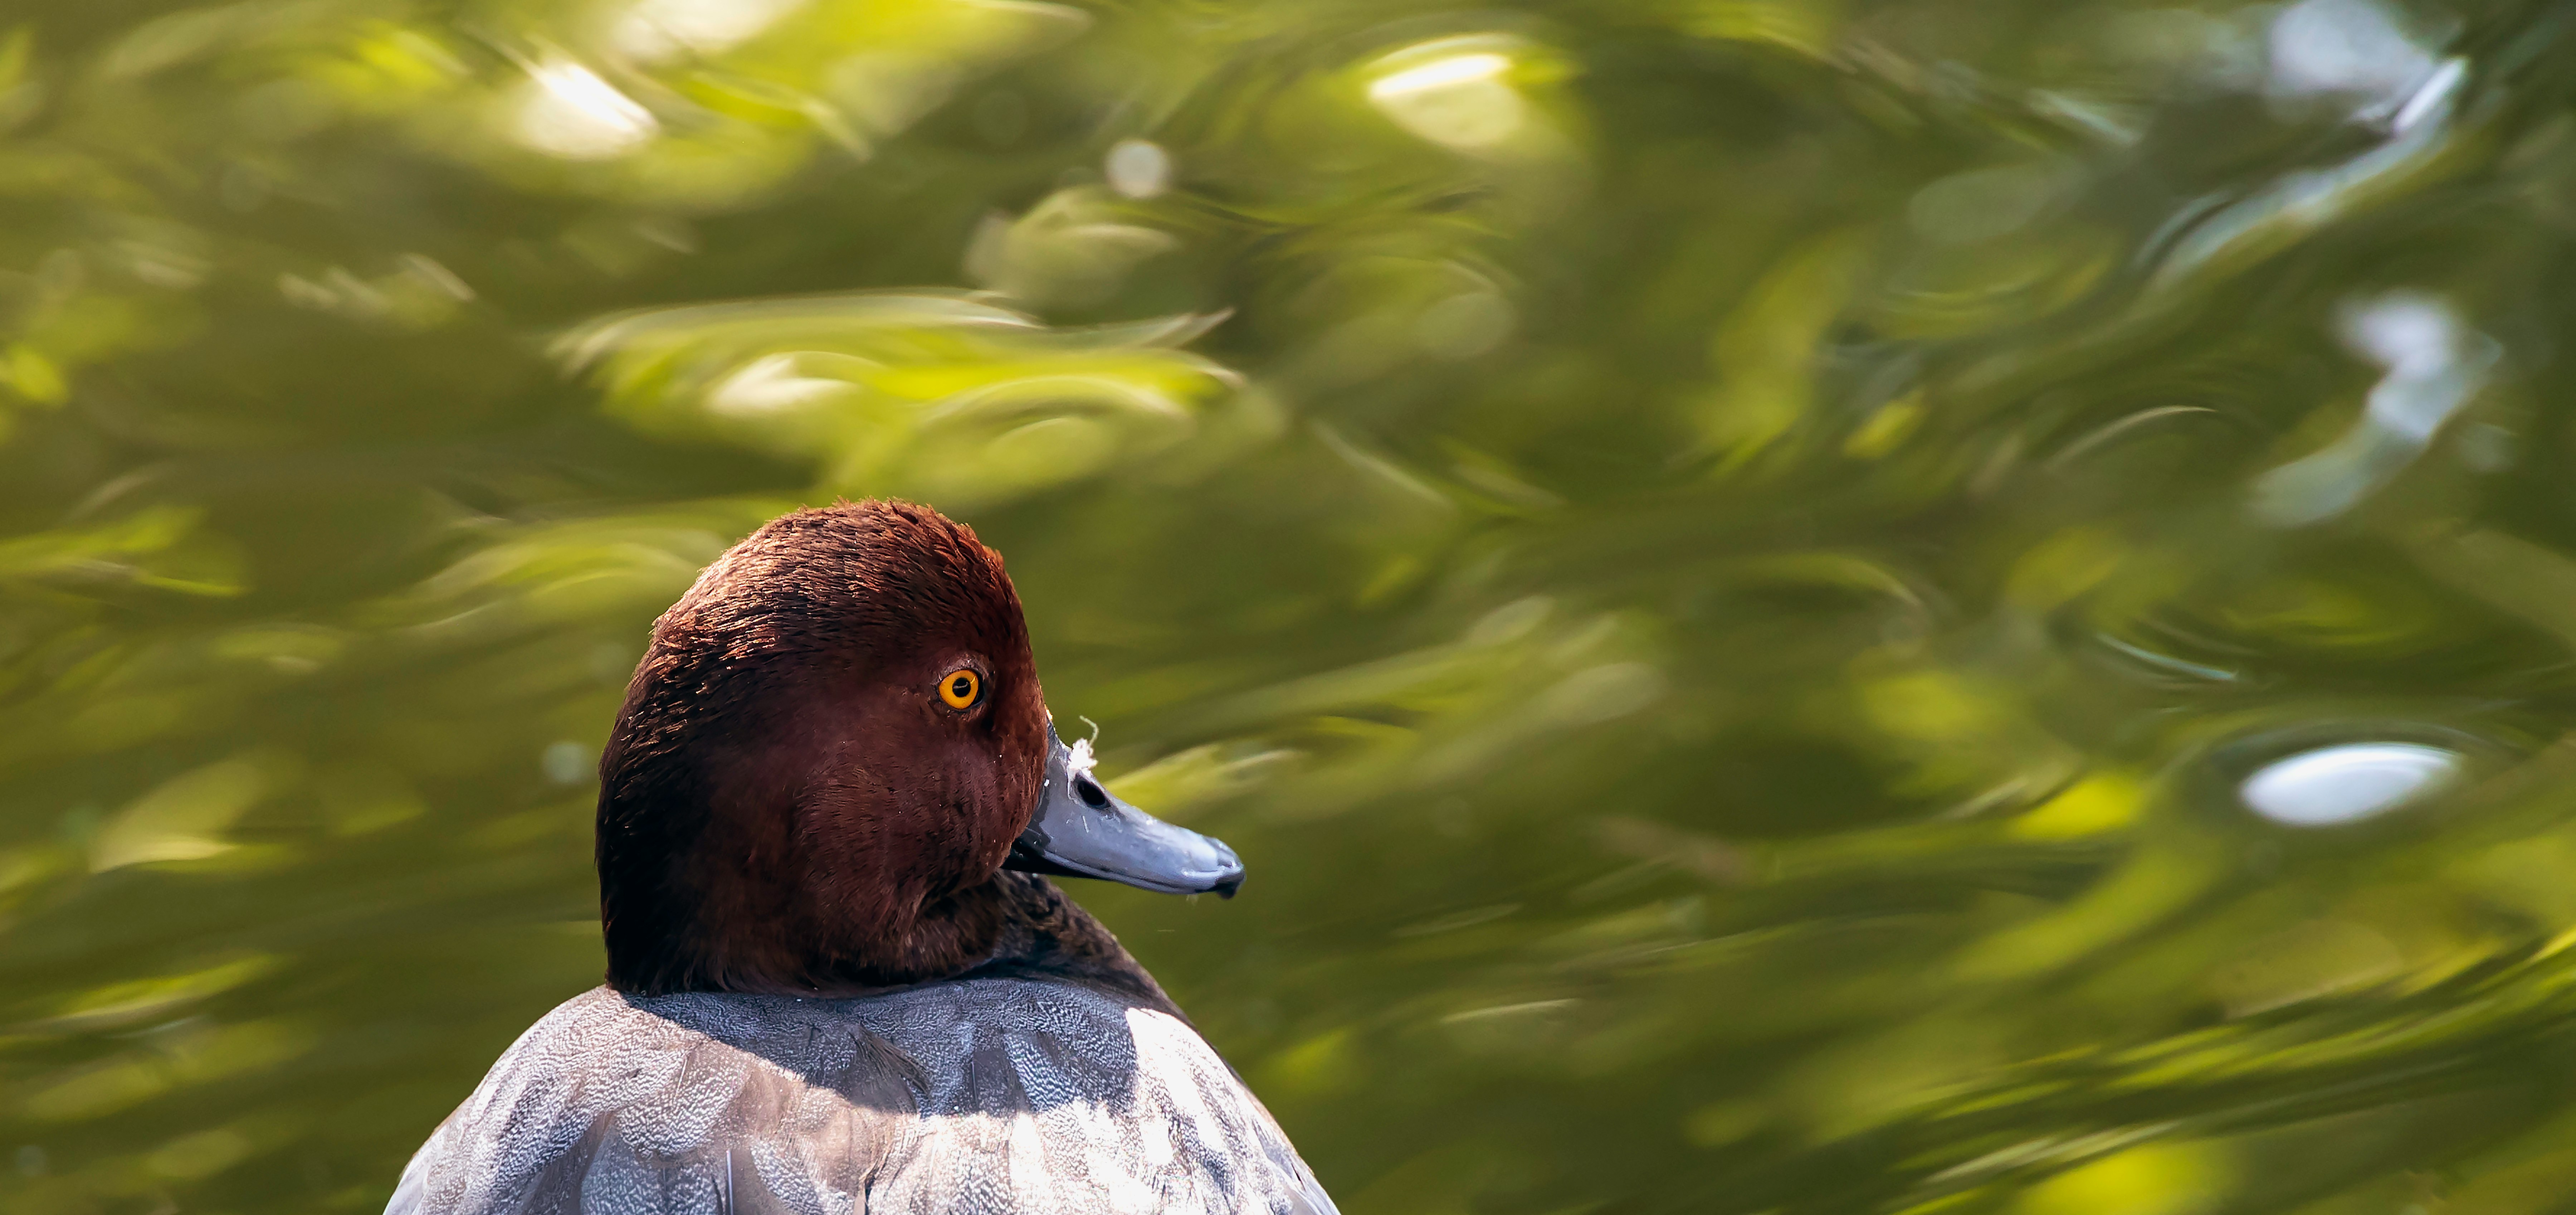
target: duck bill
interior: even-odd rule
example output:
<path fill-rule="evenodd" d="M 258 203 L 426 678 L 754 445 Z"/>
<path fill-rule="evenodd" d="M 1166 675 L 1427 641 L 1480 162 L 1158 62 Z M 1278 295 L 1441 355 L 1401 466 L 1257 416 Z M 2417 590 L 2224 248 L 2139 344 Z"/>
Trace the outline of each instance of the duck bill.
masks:
<path fill-rule="evenodd" d="M 1211 892 L 1230 899 L 1243 880 L 1245 870 L 1233 851 L 1220 841 L 1158 819 L 1110 794 L 1086 769 L 1075 764 L 1072 751 L 1051 729 L 1045 790 L 1028 827 L 1017 840 L 1004 868 L 1023 872 L 1102 879 L 1163 893 L 1190 894 Z"/>

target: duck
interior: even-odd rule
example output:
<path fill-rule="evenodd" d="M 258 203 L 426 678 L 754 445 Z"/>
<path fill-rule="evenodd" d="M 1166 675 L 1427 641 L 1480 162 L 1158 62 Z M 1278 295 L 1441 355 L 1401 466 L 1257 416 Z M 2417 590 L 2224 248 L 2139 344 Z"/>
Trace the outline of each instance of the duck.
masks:
<path fill-rule="evenodd" d="M 1154 817 L 1110 793 L 1092 771 L 1091 739 L 1066 744 L 1045 705 L 1021 602 L 998 556 L 967 527 L 919 504 L 871 499 L 800 510 L 772 520 L 723 553 L 655 624 L 600 759 L 595 845 L 606 981 L 556 1007 L 518 1038 L 408 1162 L 386 1215 L 1063 1215 L 1206 1212 L 1337 1215 L 1334 1204 L 1266 1109 L 1150 974 L 1055 879 L 1101 879 L 1168 894 L 1235 893 L 1245 868 L 1225 843 Z"/>

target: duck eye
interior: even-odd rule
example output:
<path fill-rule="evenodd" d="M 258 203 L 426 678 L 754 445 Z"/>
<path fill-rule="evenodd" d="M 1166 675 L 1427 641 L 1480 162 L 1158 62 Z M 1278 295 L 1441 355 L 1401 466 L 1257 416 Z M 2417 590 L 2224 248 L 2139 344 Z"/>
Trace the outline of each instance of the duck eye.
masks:
<path fill-rule="evenodd" d="M 980 676 L 971 669 L 958 669 L 941 678 L 939 685 L 940 698 L 951 708 L 962 710 L 972 707 L 979 699 L 981 688 Z"/>

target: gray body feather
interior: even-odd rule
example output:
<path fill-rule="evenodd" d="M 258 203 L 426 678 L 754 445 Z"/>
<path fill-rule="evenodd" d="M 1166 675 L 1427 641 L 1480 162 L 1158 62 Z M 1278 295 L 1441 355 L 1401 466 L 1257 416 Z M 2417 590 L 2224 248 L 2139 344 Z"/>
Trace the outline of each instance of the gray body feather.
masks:
<path fill-rule="evenodd" d="M 1207 1044 L 1181 1020 L 1071 983 L 987 977 L 841 1001 L 713 993 L 635 997 L 597 988 L 559 1006 L 518 1040 L 408 1164 L 387 1215 L 1071 1215 L 1202 1212 L 1334 1215 L 1334 1207 L 1267 1112 Z"/>

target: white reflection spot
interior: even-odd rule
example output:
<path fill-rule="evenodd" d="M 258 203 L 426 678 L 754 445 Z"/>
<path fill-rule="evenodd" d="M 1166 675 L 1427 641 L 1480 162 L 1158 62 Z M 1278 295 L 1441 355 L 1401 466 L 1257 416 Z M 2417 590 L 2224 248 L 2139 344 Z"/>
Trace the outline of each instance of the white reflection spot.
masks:
<path fill-rule="evenodd" d="M 564 740 L 549 744 L 541 753 L 540 765 L 547 778 L 555 783 L 569 785 L 580 783 L 592 778 L 596 759 L 589 749 L 578 741 Z"/>
<path fill-rule="evenodd" d="M 1131 138 L 1120 141 L 1109 150 L 1104 163 L 1104 171 L 1108 184 L 1119 194 L 1132 198 L 1152 198 L 1168 189 L 1172 168 L 1169 156 L 1161 147 L 1149 141 Z"/>
<path fill-rule="evenodd" d="M 721 382 L 707 394 L 706 407 L 710 412 L 731 416 L 757 416 L 785 411 L 849 390 L 852 386 L 844 380 L 801 375 L 798 358 L 793 352 L 762 356 Z"/>
<path fill-rule="evenodd" d="M 2238 792 L 2246 806 L 2265 818 L 2292 826 L 2324 826 L 2356 821 L 2390 811 L 2440 789 L 2458 774 L 2459 756 L 2444 748 L 2412 743 L 2353 743 L 2323 748 L 2275 761 L 2246 778 Z"/>
<path fill-rule="evenodd" d="M 1372 103 L 1398 125 L 1429 142 L 1470 150 L 1494 148 L 1511 140 L 1527 123 L 1527 103 L 1503 75 L 1513 64 L 1505 54 L 1488 51 L 1452 54 L 1388 73 L 1372 82 L 1367 92 Z"/>
<path fill-rule="evenodd" d="M 1497 53 L 1485 52 L 1451 56 L 1382 77 L 1370 84 L 1369 95 L 1373 101 L 1383 102 L 1394 98 L 1492 78 L 1510 69 L 1510 58 Z"/>
<path fill-rule="evenodd" d="M 663 60 L 687 51 L 711 55 L 753 38 L 802 5 L 806 0 L 641 0 L 618 21 L 611 36 L 618 49 L 644 60 Z"/>
<path fill-rule="evenodd" d="M 605 159 L 631 151 L 659 134 L 659 125 L 650 112 L 583 65 L 556 58 L 529 68 L 533 84 L 518 111 L 517 132 L 522 143 L 538 151 L 571 159 Z"/>

